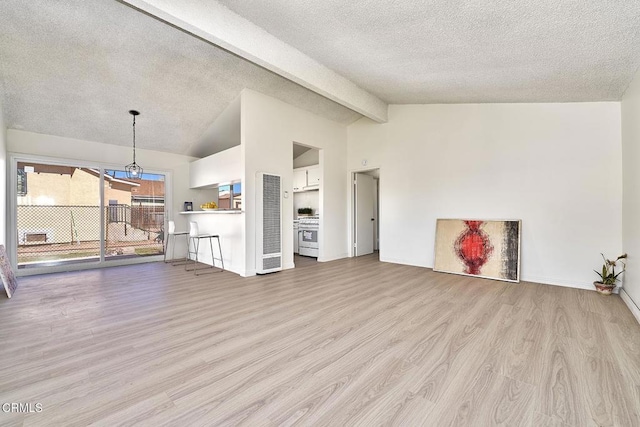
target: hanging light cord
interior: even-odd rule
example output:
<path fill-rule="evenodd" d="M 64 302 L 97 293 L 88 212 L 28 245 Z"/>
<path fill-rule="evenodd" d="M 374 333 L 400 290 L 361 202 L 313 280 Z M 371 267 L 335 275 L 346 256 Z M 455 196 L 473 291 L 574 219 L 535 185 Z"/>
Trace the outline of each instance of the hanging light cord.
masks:
<path fill-rule="evenodd" d="M 133 115 L 133 164 L 136 164 L 136 153 L 135 136 L 135 127 L 136 117 L 137 116 Z"/>

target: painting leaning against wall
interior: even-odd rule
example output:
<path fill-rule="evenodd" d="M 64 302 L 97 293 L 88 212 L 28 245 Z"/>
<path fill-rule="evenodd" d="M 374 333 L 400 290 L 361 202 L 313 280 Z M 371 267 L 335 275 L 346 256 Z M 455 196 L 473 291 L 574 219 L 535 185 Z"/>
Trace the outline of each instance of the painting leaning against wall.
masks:
<path fill-rule="evenodd" d="M 505 281 L 520 282 L 520 246 L 521 220 L 488 220 L 466 219 L 438 219 L 436 227 L 436 237 L 434 271 L 474 276 Z"/>
<path fill-rule="evenodd" d="M 8 298 L 12 297 L 17 287 L 18 283 L 8 258 L 5 246 L 0 244 L 0 278 L 3 283 Z"/>

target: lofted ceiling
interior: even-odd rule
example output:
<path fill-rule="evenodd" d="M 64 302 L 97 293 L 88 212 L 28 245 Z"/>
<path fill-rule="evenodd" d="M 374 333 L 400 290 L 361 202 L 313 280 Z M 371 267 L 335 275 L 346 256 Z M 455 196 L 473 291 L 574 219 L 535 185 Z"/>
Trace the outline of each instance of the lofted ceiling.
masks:
<path fill-rule="evenodd" d="M 0 76 L 4 90 L 3 107 L 8 128 L 127 146 L 132 142 L 130 108 L 142 111 L 136 122 L 138 147 L 170 152 L 206 155 L 224 148 L 203 145 L 202 138 L 217 118 L 239 95 L 243 87 L 256 90 L 329 119 L 343 123 L 350 123 L 362 116 L 351 110 L 286 79 L 119 2 L 111 0 L 71 0 L 61 1 L 39 0 L 1 0 L 0 5 Z"/>
<path fill-rule="evenodd" d="M 298 144 L 293 143 L 293 159 L 295 159 L 305 153 L 312 149 L 311 148 Z"/>
<path fill-rule="evenodd" d="M 548 0 L 466 0 L 458 1 L 436 0 L 378 0 L 374 1 L 312 0 L 220 0 L 227 7 L 283 41 L 322 63 L 388 103 L 459 103 L 601 101 L 619 100 L 640 64 L 640 0 L 590 0 L 570 1 Z"/>
<path fill-rule="evenodd" d="M 137 119 L 138 147 L 201 157 L 235 144 L 239 133 L 238 96 L 244 88 L 253 89 L 331 120 L 347 124 L 365 115 L 382 123 L 386 120 L 386 103 L 548 102 L 619 101 L 640 64 L 640 1 L 601 0 L 565 1 L 551 0 L 461 0 L 378 0 L 374 1 L 310 0 L 193 0 L 189 2 L 169 2 L 165 0 L 1 0 L 0 5 L 0 86 L 5 118 L 8 128 L 127 146 L 131 145 L 131 108 L 143 112 Z"/>

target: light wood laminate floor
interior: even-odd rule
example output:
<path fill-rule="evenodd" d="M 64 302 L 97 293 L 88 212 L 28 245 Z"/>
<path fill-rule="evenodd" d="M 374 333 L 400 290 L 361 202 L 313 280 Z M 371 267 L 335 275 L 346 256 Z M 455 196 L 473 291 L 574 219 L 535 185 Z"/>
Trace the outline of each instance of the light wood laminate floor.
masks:
<path fill-rule="evenodd" d="M 301 256 L 297 254 L 294 254 L 294 262 L 295 268 L 303 268 L 311 266 L 316 266 L 317 264 L 317 258 L 313 257 Z"/>
<path fill-rule="evenodd" d="M 51 426 L 117 425 L 182 426 L 241 425 L 288 425 L 519 426 L 640 426 L 640 327 L 618 296 L 602 297 L 594 292 L 528 283 L 514 284 L 436 273 L 428 269 L 377 262 L 375 257 L 359 257 L 245 279 L 227 272 L 194 277 L 180 268 L 160 263 L 23 278 L 14 299 L 0 298 L 0 402 L 42 403 L 42 413 L 0 415 L 0 425 Z"/>

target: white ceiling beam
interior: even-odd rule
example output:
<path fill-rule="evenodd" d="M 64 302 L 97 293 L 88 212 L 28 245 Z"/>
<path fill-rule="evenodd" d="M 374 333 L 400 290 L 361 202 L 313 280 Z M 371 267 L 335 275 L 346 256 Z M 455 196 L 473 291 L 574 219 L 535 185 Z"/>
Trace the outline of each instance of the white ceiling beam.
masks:
<path fill-rule="evenodd" d="M 380 123 L 386 122 L 388 105 L 377 97 L 361 88 L 354 83 L 289 45 L 215 1 L 211 0 L 194 0 L 186 2 L 177 2 L 173 0 L 120 0 L 120 1 L 220 47 L 298 84 Z"/>

